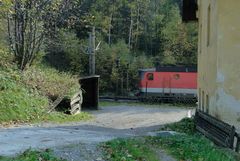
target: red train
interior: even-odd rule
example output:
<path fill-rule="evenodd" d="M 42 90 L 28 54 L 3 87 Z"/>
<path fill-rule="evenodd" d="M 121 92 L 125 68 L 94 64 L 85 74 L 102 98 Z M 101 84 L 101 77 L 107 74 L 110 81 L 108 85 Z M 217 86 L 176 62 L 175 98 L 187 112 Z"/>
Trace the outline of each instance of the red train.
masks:
<path fill-rule="evenodd" d="M 138 96 L 142 99 L 151 98 L 162 100 L 179 100 L 177 101 L 186 100 L 196 101 L 197 99 L 197 68 L 195 67 L 177 66 L 168 66 L 164 67 L 159 67 L 152 69 L 145 69 L 139 70 L 140 77 L 139 90 Z"/>

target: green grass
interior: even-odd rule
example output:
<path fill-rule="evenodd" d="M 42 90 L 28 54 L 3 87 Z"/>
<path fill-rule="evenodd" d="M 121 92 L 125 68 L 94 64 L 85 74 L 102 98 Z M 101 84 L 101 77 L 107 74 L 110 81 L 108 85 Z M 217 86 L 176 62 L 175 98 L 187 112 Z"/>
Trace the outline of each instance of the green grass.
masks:
<path fill-rule="evenodd" d="M 190 134 L 195 134 L 196 132 L 195 128 L 194 119 L 192 118 L 185 118 L 180 121 L 175 123 L 165 125 L 164 127 L 159 130 L 161 130 L 170 131 L 168 130 L 176 131 L 176 132 L 189 134 L 192 135 Z"/>
<path fill-rule="evenodd" d="M 93 118 L 93 116 L 88 113 L 84 112 L 79 113 L 81 114 L 74 115 L 70 115 L 59 112 L 53 112 L 52 114 L 48 115 L 48 116 L 45 121 L 47 122 L 60 123 L 74 122 L 85 121 L 89 120 Z"/>
<path fill-rule="evenodd" d="M 238 156 L 229 150 L 219 148 L 209 140 L 204 137 L 196 132 L 195 128 L 194 119 L 192 118 L 184 118 L 179 122 L 167 125 L 163 128 L 160 130 L 171 130 L 176 131 L 181 133 L 185 133 L 185 135 L 181 135 L 170 137 L 165 138 L 157 137 L 148 138 L 153 145 L 157 145 L 158 147 L 166 149 L 168 152 L 177 158 L 181 160 L 187 160 L 191 159 L 193 161 L 197 161 L 201 160 L 208 161 L 235 161 L 240 160 L 239 156 Z"/>
<path fill-rule="evenodd" d="M 141 139 L 115 139 L 117 140 L 110 141 L 106 143 L 103 145 L 102 146 L 105 152 L 104 155 L 105 155 L 105 159 L 113 161 L 137 161 L 135 160 L 143 161 L 145 160 L 158 161 L 157 157 L 153 150 L 146 144 L 145 140 Z"/>
<path fill-rule="evenodd" d="M 82 113 L 75 116 L 66 115 L 66 114 L 58 112 L 54 112 L 49 114 L 47 113 L 49 104 L 49 100 L 47 96 L 42 94 L 42 92 L 36 89 L 31 88 L 31 86 L 26 85 L 24 81 L 22 81 L 22 74 L 17 70 L 11 69 L 0 69 L 0 114 L 1 112 L 0 119 L 0 124 L 7 125 L 12 124 L 27 123 L 50 122 L 55 122 L 59 123 L 68 122 L 76 122 L 91 119 L 91 115 L 87 113 Z"/>
<path fill-rule="evenodd" d="M 13 158 L 5 157 L 0 157 L 0 161 L 67 161 L 65 160 L 56 158 L 52 153 L 53 152 L 49 150 L 43 151 L 36 151 L 28 150 L 26 151 L 22 154 L 18 156 Z"/>
<path fill-rule="evenodd" d="M 142 160 L 153 161 L 159 160 L 155 151 L 150 149 L 163 149 L 167 153 L 177 159 L 181 161 L 185 160 L 198 161 L 239 161 L 240 157 L 235 154 L 229 150 L 219 148 L 207 139 L 200 135 L 195 134 L 193 135 L 182 135 L 167 137 L 149 137 L 133 139 L 119 139 L 107 142 L 103 146 L 105 154 L 105 159 L 113 161 L 125 160 L 128 161 Z"/>
<path fill-rule="evenodd" d="M 160 137 L 150 137 L 146 139 L 146 140 L 154 146 L 165 149 L 167 152 L 179 160 L 204 161 L 236 161 L 238 160 L 236 156 L 234 156 L 233 152 L 230 152 L 230 150 L 221 149 L 219 148 L 207 139 L 202 136 L 198 134 L 194 134 L 196 135 L 181 135 L 169 137 L 162 138 Z"/>
<path fill-rule="evenodd" d="M 124 160 L 120 158 L 126 158 L 128 154 L 132 154 L 133 158 L 127 158 L 126 160 L 138 160 L 139 155 L 141 151 L 141 156 L 147 156 L 145 160 L 151 161 L 155 161 L 156 154 L 148 148 L 152 146 L 152 149 L 163 149 L 167 153 L 177 159 L 181 161 L 185 160 L 198 161 L 240 161 L 240 156 L 234 152 L 229 150 L 218 147 L 213 143 L 209 140 L 195 131 L 193 119 L 186 118 L 177 123 L 170 124 L 165 126 L 162 130 L 172 130 L 177 131 L 184 134 L 174 136 L 164 137 L 147 137 L 135 139 L 123 139 L 115 140 L 107 142 L 104 148 L 106 158 L 113 161 L 118 160 Z M 147 149 L 147 151 L 144 150 Z"/>
<path fill-rule="evenodd" d="M 44 107 L 47 107 L 48 103 L 48 100 L 42 96 L 41 97 L 38 93 L 29 91 L 22 83 L 17 81 L 20 79 L 18 74 L 16 73 L 8 73 L 1 71 L 0 72 L 0 114 L 1 112 L 0 119 L 0 123 L 3 122 L 7 122 L 12 121 L 16 122 L 37 120 L 41 117 L 44 112 Z"/>

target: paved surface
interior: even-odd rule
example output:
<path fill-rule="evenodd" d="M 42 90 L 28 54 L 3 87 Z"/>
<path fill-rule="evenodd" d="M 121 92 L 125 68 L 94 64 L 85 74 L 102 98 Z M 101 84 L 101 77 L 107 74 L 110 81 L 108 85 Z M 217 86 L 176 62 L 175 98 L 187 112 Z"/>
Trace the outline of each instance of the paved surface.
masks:
<path fill-rule="evenodd" d="M 2 128 L 0 130 L 0 156 L 8 156 L 15 155 L 24 151 L 29 148 L 38 149 L 52 148 L 58 156 L 68 159 L 69 161 L 74 160 L 78 161 L 81 160 L 101 160 L 101 153 L 97 147 L 99 143 L 121 137 L 132 137 L 136 136 L 147 135 L 149 131 L 153 131 L 159 129 L 164 124 L 178 121 L 190 114 L 188 109 L 182 109 L 171 107 L 153 107 L 119 106 L 114 107 L 105 107 L 98 111 L 90 111 L 95 117 L 95 119 L 91 121 L 80 123 L 74 123 L 63 125 L 44 124 L 39 127 L 36 126 L 32 127 L 25 126 L 27 127 L 10 128 L 6 129 Z"/>

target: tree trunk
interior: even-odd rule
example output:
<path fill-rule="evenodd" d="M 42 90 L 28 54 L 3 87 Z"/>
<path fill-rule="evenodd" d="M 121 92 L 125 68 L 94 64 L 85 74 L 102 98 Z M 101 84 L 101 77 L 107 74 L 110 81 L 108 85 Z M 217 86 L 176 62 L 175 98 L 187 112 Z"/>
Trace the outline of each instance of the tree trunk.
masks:
<path fill-rule="evenodd" d="M 131 49 L 131 45 L 132 33 L 133 24 L 132 15 L 131 17 L 129 31 L 128 45 L 129 49 Z"/>
<path fill-rule="evenodd" d="M 113 14 L 111 14 L 110 18 L 110 22 L 108 30 L 108 44 L 111 45 L 111 34 L 112 24 Z"/>
<path fill-rule="evenodd" d="M 136 32 L 135 43 L 135 49 L 136 49 L 138 45 L 138 41 L 139 29 L 139 25 L 140 11 L 140 5 L 138 2 L 137 7 L 137 21 L 136 26 L 137 24 L 136 28 Z"/>

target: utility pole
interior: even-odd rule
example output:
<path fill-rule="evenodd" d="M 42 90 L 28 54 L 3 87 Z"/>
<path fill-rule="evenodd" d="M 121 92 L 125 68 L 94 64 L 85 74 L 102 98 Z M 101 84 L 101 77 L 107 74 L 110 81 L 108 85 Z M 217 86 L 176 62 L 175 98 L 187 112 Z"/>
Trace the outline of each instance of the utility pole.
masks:
<path fill-rule="evenodd" d="M 89 75 L 95 75 L 95 52 L 96 48 L 95 50 L 96 46 L 95 41 L 96 37 L 95 32 L 95 27 L 93 27 L 92 30 L 93 31 L 89 33 L 89 47 L 88 51 L 89 57 Z"/>
<path fill-rule="evenodd" d="M 129 95 L 129 64 L 127 64 L 127 71 L 126 69 L 127 73 L 126 72 L 127 76 L 126 75 L 127 79 L 126 77 L 127 81 L 126 79 L 126 85 L 127 95 Z"/>

